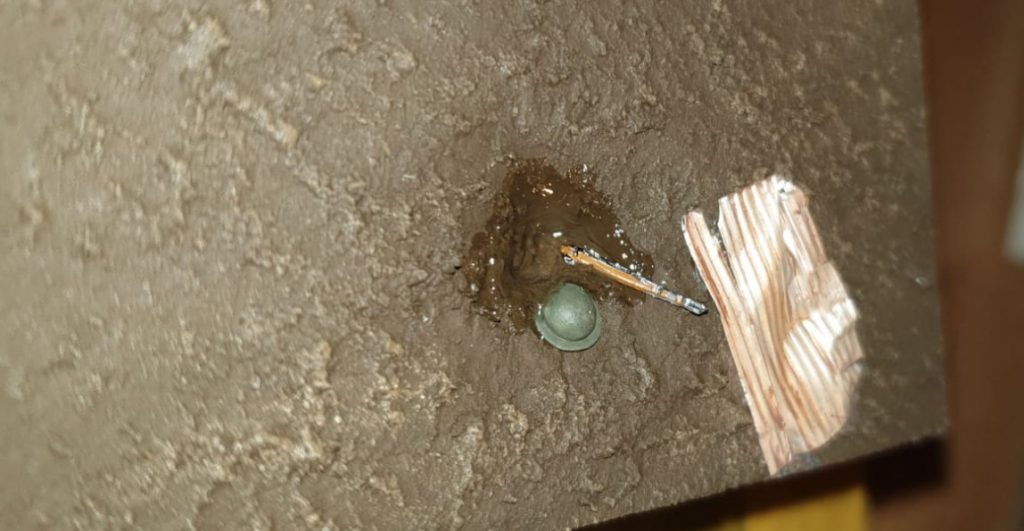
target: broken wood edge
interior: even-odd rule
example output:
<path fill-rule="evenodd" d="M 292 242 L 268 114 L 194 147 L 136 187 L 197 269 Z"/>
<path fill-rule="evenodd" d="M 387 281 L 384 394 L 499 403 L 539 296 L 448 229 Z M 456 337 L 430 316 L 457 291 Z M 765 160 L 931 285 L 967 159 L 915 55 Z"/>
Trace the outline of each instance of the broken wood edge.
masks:
<path fill-rule="evenodd" d="M 800 454 L 817 449 L 833 437 L 847 422 L 851 399 L 862 371 L 863 352 L 854 327 L 859 316 L 833 264 L 828 260 L 803 192 L 789 181 L 775 176 L 718 200 L 721 242 L 712 234 L 701 211 L 689 212 L 680 223 L 684 238 L 698 270 L 715 302 L 770 474 L 775 475 Z"/>

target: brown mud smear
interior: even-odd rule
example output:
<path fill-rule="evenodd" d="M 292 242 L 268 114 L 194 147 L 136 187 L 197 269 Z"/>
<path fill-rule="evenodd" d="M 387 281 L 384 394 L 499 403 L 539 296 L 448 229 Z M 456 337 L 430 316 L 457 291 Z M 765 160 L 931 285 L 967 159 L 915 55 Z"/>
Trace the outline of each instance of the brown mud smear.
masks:
<path fill-rule="evenodd" d="M 563 175 L 542 160 L 528 160 L 515 163 L 494 200 L 493 211 L 483 231 L 474 235 L 464 261 L 470 296 L 485 315 L 497 322 L 509 320 L 517 330 L 532 329 L 533 316 L 537 308 L 558 285 L 567 281 L 581 285 L 601 300 L 615 299 L 631 305 L 643 298 L 637 292 L 602 278 L 586 268 L 572 267 L 564 262 L 558 247 L 564 244 L 590 247 L 604 256 L 648 277 L 653 274 L 654 266 L 650 256 L 636 248 L 625 235 L 608 197 L 597 190 L 593 173 L 582 168 L 574 168 Z"/>

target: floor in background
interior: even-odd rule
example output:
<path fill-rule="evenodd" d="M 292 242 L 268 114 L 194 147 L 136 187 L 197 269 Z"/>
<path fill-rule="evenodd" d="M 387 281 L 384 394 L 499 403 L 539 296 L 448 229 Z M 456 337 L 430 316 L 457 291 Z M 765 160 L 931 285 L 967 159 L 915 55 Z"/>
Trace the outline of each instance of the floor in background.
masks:
<path fill-rule="evenodd" d="M 862 531 L 868 528 L 868 499 L 862 467 L 859 463 L 834 468 L 824 473 L 811 474 L 764 483 L 722 495 L 662 510 L 639 514 L 587 528 L 591 531 L 621 531 L 639 529 L 650 531 L 814 531 L 825 529 L 832 531 Z"/>

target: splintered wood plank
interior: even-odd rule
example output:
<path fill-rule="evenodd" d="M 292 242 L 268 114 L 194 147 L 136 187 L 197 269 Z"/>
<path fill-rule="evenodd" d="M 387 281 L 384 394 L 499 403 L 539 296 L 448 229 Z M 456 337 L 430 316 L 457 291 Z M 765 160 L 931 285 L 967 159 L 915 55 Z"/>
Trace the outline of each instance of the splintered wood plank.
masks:
<path fill-rule="evenodd" d="M 856 333 L 857 311 L 832 263 L 828 260 L 802 191 L 787 180 L 774 176 L 719 200 L 719 229 L 722 244 L 712 234 L 701 211 L 686 214 L 682 229 L 693 259 L 716 304 L 769 470 L 773 475 L 791 462 L 796 455 L 819 448 L 842 428 L 849 415 L 850 400 L 861 373 L 862 348 Z"/>

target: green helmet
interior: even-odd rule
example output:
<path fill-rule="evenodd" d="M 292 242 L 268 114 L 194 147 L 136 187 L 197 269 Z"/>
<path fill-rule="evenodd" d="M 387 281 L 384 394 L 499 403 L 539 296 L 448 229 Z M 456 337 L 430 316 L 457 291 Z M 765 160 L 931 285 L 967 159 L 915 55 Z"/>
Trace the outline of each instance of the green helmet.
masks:
<path fill-rule="evenodd" d="M 541 306 L 535 317 L 535 324 L 543 340 L 564 351 L 579 351 L 592 347 L 597 341 L 601 332 L 601 320 L 594 300 L 582 287 L 571 283 L 565 283 Z"/>

